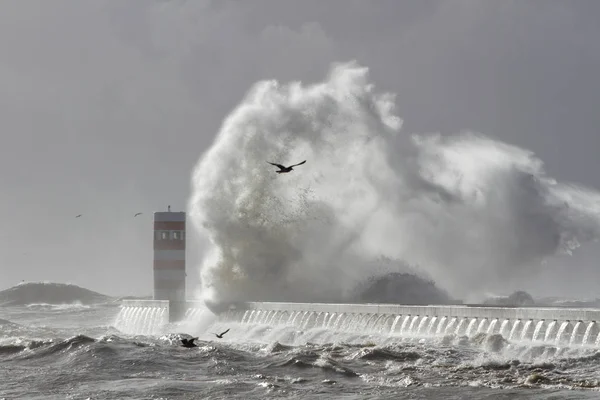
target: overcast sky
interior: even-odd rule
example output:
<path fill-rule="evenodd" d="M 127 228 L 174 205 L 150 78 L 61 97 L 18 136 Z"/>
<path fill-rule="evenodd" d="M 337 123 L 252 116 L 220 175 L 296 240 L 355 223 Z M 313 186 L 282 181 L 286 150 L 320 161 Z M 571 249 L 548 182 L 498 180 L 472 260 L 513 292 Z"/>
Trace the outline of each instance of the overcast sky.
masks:
<path fill-rule="evenodd" d="M 255 81 L 262 79 L 317 81 L 325 77 L 332 62 L 355 60 L 368 68 L 379 89 L 397 93 L 398 110 L 406 131 L 451 134 L 468 128 L 534 151 L 554 177 L 600 188 L 600 77 L 600 1 L 516 0 L 490 1 L 370 0 L 255 0 L 251 1 L 81 0 L 5 0 L 0 5 L 0 173 L 1 193 L 0 290 L 24 280 L 48 280 L 73 283 L 112 295 L 152 293 L 152 211 L 186 208 L 191 170 L 216 133 L 221 122 Z M 598 245 L 591 245 L 578 257 L 559 260 L 537 286 L 538 291 L 567 275 L 573 280 L 567 292 L 578 286 L 597 295 Z M 201 250 L 190 238 L 188 275 L 196 276 L 194 264 Z"/>

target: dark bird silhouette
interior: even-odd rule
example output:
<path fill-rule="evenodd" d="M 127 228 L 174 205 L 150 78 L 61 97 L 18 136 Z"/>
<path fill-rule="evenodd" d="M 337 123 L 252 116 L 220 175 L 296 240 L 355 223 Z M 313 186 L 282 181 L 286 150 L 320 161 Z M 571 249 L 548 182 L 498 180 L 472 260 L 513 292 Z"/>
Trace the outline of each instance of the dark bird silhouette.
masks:
<path fill-rule="evenodd" d="M 75 217 L 75 218 L 79 218 L 83 215 L 81 214 L 80 214 Z"/>
<path fill-rule="evenodd" d="M 280 173 L 288 173 L 292 171 L 293 169 L 293 167 L 301 165 L 305 163 L 307 161 L 305 160 L 297 164 L 292 165 L 287 167 L 280 164 L 270 162 L 266 161 L 270 164 L 278 167 L 280 169 L 279 170 L 275 172 Z"/>
<path fill-rule="evenodd" d="M 196 347 L 198 346 L 193 342 L 198 339 L 196 336 L 196 338 L 192 338 L 188 339 L 185 338 L 181 339 L 182 344 L 182 348 L 183 347 L 189 348 Z"/>
<path fill-rule="evenodd" d="M 140 215 L 142 215 L 142 213 L 140 212 L 137 213 L 133 216 L 136 217 Z"/>
<path fill-rule="evenodd" d="M 219 334 L 213 333 L 218 338 L 223 338 L 223 334 L 224 335 L 228 332 L 229 332 L 230 329 L 227 329 L 227 330 Z"/>

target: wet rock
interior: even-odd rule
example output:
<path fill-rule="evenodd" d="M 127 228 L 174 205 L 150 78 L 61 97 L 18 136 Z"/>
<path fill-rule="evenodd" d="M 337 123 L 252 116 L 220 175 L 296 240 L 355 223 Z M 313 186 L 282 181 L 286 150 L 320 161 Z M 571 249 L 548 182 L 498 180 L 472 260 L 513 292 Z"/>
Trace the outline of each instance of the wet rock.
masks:
<path fill-rule="evenodd" d="M 525 384 L 533 385 L 534 384 L 546 384 L 550 383 L 550 379 L 540 374 L 536 373 L 535 373 L 528 376 L 525 381 Z"/>
<path fill-rule="evenodd" d="M 524 291 L 517 291 L 506 297 L 497 297 L 485 299 L 483 303 L 488 305 L 511 306 L 531 306 L 536 304 L 532 296 L 528 293 Z"/>
<path fill-rule="evenodd" d="M 436 286 L 434 282 L 422 278 L 416 275 L 408 273 L 390 273 L 385 275 L 371 278 L 357 289 L 358 294 L 355 300 L 359 302 L 390 303 L 411 305 L 434 304 L 457 304 L 446 292 Z"/>
<path fill-rule="evenodd" d="M 501 352 L 508 345 L 508 341 L 500 334 L 496 334 L 492 335 L 488 335 L 486 339 L 484 345 L 487 350 L 493 352 Z"/>

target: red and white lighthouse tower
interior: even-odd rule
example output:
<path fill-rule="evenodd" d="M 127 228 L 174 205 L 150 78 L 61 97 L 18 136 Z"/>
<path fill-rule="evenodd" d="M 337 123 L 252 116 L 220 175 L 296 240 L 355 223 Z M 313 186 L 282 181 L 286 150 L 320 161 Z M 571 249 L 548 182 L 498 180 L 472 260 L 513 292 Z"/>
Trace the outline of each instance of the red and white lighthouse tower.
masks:
<path fill-rule="evenodd" d="M 185 260 L 186 242 L 186 212 L 171 212 L 169 207 L 169 212 L 154 212 L 154 261 L 153 265 L 154 275 L 154 300 L 167 300 L 181 303 L 185 301 L 186 264 Z"/>

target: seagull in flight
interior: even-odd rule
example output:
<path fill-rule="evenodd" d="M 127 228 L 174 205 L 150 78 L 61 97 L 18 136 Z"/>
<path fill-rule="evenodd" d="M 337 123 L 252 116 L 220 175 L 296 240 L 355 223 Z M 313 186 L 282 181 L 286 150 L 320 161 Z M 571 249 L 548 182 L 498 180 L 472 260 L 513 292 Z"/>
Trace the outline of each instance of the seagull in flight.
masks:
<path fill-rule="evenodd" d="M 223 338 L 223 335 L 227 333 L 227 331 L 228 333 L 230 329 L 227 329 L 227 330 L 219 334 L 213 333 L 218 338 Z"/>
<path fill-rule="evenodd" d="M 142 215 L 142 213 L 140 212 L 137 213 L 133 216 L 136 217 L 140 215 Z"/>
<path fill-rule="evenodd" d="M 80 214 L 75 217 L 75 218 L 79 218 L 83 215 L 81 214 Z"/>
<path fill-rule="evenodd" d="M 279 170 L 275 172 L 280 173 L 288 173 L 292 171 L 293 169 L 293 167 L 301 165 L 305 163 L 307 161 L 305 160 L 297 164 L 292 165 L 287 167 L 280 164 L 270 162 L 266 161 L 270 164 L 278 167 L 280 169 Z"/>

